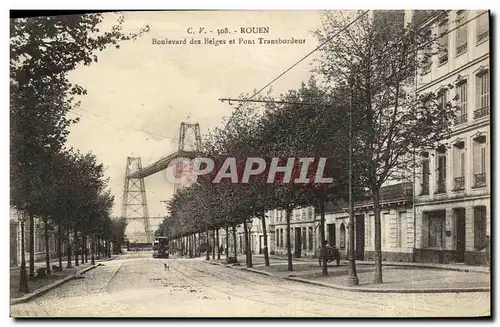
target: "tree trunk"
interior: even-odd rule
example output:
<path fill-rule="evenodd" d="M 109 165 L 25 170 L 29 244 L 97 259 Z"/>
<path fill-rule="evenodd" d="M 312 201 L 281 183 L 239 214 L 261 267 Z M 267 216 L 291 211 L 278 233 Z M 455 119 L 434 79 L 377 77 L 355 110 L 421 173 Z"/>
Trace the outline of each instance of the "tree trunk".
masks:
<path fill-rule="evenodd" d="M 88 252 L 87 242 L 88 240 L 87 235 L 84 235 L 83 238 L 84 245 L 83 249 L 84 253 L 84 256 L 85 260 L 84 258 L 85 263 L 88 263 L 88 259 L 87 250 Z"/>
<path fill-rule="evenodd" d="M 212 245 L 213 243 L 212 250 L 212 259 L 215 259 L 216 244 L 215 235 L 215 228 L 213 228 L 212 231 Z"/>
<path fill-rule="evenodd" d="M 90 252 L 91 250 L 91 264 L 94 265 L 95 265 L 94 249 L 95 245 L 94 240 L 94 236 L 91 236 L 91 244 L 90 248 L 91 246 Z"/>
<path fill-rule="evenodd" d="M 197 244 L 196 233 L 193 233 L 193 256 L 196 257 L 197 255 Z"/>
<path fill-rule="evenodd" d="M 184 254 L 184 238 L 182 232 L 180 235 L 180 253 L 182 257 Z"/>
<path fill-rule="evenodd" d="M 248 253 L 249 263 L 249 267 L 253 267 L 253 259 L 252 254 L 253 256 L 252 250 L 252 246 L 251 229 L 248 229 Z"/>
<path fill-rule="evenodd" d="M 233 241 L 234 257 L 237 262 L 237 248 L 236 231 L 236 225 L 233 224 L 232 227 Z"/>
<path fill-rule="evenodd" d="M 68 226 L 66 230 L 67 238 L 67 269 L 72 268 L 71 259 L 72 259 L 71 255 L 72 249 L 70 237 L 70 229 Z"/>
<path fill-rule="evenodd" d="M 57 248 L 59 265 L 59 269 L 61 269 L 63 268 L 62 259 L 62 252 L 63 234 L 62 229 L 60 224 L 58 224 L 58 237 Z"/>
<path fill-rule="evenodd" d="M 373 199 L 375 226 L 375 271 L 374 284 L 379 284 L 383 283 L 382 272 L 382 262 L 381 239 L 381 224 L 380 209 L 380 205 L 379 188 L 375 189 L 377 190 L 372 191 Z"/>
<path fill-rule="evenodd" d="M 111 258 L 111 241 L 107 240 L 106 243 L 107 241 L 106 246 L 107 254 L 107 258 Z"/>
<path fill-rule="evenodd" d="M 201 234 L 203 233 L 199 232 L 198 235 L 198 252 L 199 254 L 197 255 L 201 257 Z M 207 233 L 207 244 L 208 242 L 208 231 Z"/>
<path fill-rule="evenodd" d="M 208 224 L 205 224 L 206 240 L 207 247 L 206 250 L 206 260 L 210 260 L 210 250 L 209 233 Z"/>
<path fill-rule="evenodd" d="M 324 194 L 321 194 L 318 201 L 319 201 L 320 215 L 320 256 L 322 259 L 322 271 L 323 275 L 328 275 L 327 261 L 325 243 L 325 201 Z"/>
<path fill-rule="evenodd" d="M 79 265 L 79 246 L 78 233 L 75 228 L 74 233 L 74 242 L 75 248 L 74 246 L 75 263 L 75 267 L 78 267 Z"/>
<path fill-rule="evenodd" d="M 29 293 L 28 284 L 26 269 L 25 247 L 25 221 L 21 219 L 21 259 L 20 276 L 19 291 L 23 293 Z"/>
<path fill-rule="evenodd" d="M 287 270 L 289 271 L 293 271 L 292 257 L 291 246 L 291 234 L 290 236 L 291 231 L 290 222 L 292 210 L 288 209 L 286 209 L 286 236 L 287 256 L 288 265 Z"/>
<path fill-rule="evenodd" d="M 34 215 L 30 213 L 29 220 L 30 229 L 29 236 L 30 234 L 29 245 L 29 275 L 31 278 L 35 278 L 35 264 L 34 266 L 35 259 L 34 255 L 35 251 L 35 222 Z"/>
<path fill-rule="evenodd" d="M 248 268 L 252 267 L 251 256 L 251 254 L 249 246 L 249 235 L 247 227 L 246 222 L 243 222 L 244 231 L 244 235 L 245 241 L 244 239 L 245 248 L 246 264 Z"/>
<path fill-rule="evenodd" d="M 243 224 L 243 234 L 245 237 L 245 261 L 247 265 L 248 269 L 249 268 L 251 267 L 250 263 L 250 259 L 248 257 L 249 252 L 250 252 L 248 248 L 248 232 L 247 225 L 244 221 Z"/>
<path fill-rule="evenodd" d="M 226 257 L 226 262 L 229 258 L 229 235 L 230 237 L 228 225 L 225 226 L 226 236 L 226 247 L 225 251 Z"/>
<path fill-rule="evenodd" d="M 219 229 L 218 227 L 216 230 L 216 238 L 217 254 L 217 260 L 220 260 L 221 253 L 220 248 L 219 230 Z"/>
<path fill-rule="evenodd" d="M 265 212 L 263 212 L 262 223 L 263 234 L 264 242 L 264 252 L 265 266 L 270 266 L 269 259 L 268 242 L 267 238 L 266 221 L 266 217 Z"/>
<path fill-rule="evenodd" d="M 46 268 L 46 272 L 47 276 L 50 276 L 51 275 L 50 256 L 49 239 L 48 230 L 48 220 L 46 217 L 44 220 L 43 218 L 44 224 L 44 234 L 45 242 Z"/>

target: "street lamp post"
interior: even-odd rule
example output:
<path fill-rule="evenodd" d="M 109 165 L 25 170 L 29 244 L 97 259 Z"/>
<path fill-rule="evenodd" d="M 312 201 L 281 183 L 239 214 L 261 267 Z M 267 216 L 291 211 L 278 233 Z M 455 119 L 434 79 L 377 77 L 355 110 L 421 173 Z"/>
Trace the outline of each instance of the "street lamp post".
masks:
<path fill-rule="evenodd" d="M 22 209 L 22 213 L 20 217 L 21 227 L 21 257 L 20 278 L 19 291 L 24 293 L 28 293 L 29 292 L 26 268 L 25 251 L 25 233 L 24 229 L 26 218 L 26 207 L 25 205 Z"/>
<path fill-rule="evenodd" d="M 354 90 L 355 78 L 354 74 L 352 74 L 349 82 L 350 86 L 350 95 L 349 118 L 349 223 L 348 221 L 349 239 L 348 257 L 349 263 L 347 282 L 348 286 L 355 286 L 359 284 L 359 280 L 357 276 L 355 263 L 354 252 L 354 213 L 353 190 L 353 163 L 352 165 L 353 157 L 353 128 L 352 124 L 353 104 Z"/>

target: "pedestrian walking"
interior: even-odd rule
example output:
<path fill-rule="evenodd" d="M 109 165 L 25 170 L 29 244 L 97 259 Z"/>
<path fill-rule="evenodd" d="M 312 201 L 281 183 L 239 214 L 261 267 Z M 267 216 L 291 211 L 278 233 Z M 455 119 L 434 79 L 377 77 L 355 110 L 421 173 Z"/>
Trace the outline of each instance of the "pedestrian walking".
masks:
<path fill-rule="evenodd" d="M 491 243 L 489 235 L 486 235 L 485 240 L 483 243 L 482 247 L 478 250 L 482 250 L 485 249 L 486 258 L 486 264 L 488 265 L 490 272 L 491 270 L 491 266 L 490 249 L 491 245 L 489 244 Z"/>

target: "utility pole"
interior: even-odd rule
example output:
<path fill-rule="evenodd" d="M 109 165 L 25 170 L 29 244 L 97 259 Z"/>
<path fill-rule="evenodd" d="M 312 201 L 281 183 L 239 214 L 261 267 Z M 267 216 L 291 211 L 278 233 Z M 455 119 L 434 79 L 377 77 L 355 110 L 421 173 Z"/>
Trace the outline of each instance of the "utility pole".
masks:
<path fill-rule="evenodd" d="M 356 269 L 354 254 L 354 213 L 353 190 L 353 163 L 352 165 L 353 157 L 353 128 L 352 124 L 353 104 L 355 78 L 355 74 L 352 74 L 349 82 L 350 86 L 350 93 L 349 120 L 349 221 L 348 225 L 349 233 L 349 243 L 348 254 L 349 266 L 348 271 L 347 282 L 348 286 L 355 286 L 359 284 L 359 280 L 357 276 Z"/>

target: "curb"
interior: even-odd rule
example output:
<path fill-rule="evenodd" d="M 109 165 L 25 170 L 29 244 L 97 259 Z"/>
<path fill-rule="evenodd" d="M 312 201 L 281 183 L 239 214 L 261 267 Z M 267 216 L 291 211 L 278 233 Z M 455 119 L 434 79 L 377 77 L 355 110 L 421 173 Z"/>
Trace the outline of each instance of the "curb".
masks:
<path fill-rule="evenodd" d="M 268 272 L 258 270 L 250 268 L 245 268 L 241 269 L 244 270 L 271 277 L 278 278 L 318 286 L 352 292 L 379 293 L 448 293 L 455 293 L 478 292 L 491 292 L 490 287 L 482 287 L 460 288 L 451 288 L 441 289 L 437 288 L 419 289 L 382 289 L 362 287 L 349 287 L 313 281 L 308 280 L 297 277 L 281 277 Z"/>
<path fill-rule="evenodd" d="M 478 269 L 476 266 L 460 267 L 440 266 L 439 264 L 434 265 L 424 263 L 402 262 L 401 263 L 395 262 L 385 262 L 387 263 L 382 262 L 382 266 L 393 267 L 421 268 L 431 269 L 435 269 L 451 271 L 466 272 L 471 272 L 478 273 L 489 274 L 492 272 L 481 269 Z M 294 258 L 294 261 L 317 263 L 317 260 L 310 260 L 298 258 Z M 364 265 L 375 265 L 375 262 L 357 262 L 357 264 Z M 286 258 L 276 257 L 272 259 L 279 260 L 286 260 Z M 348 260 L 341 260 L 341 263 L 348 263 Z"/>
<path fill-rule="evenodd" d="M 39 289 L 22 297 L 10 300 L 10 305 L 14 305 L 16 304 L 28 302 L 48 292 L 69 281 L 101 265 L 102 264 L 97 264 L 86 268 L 76 273 L 75 275 L 71 275 L 47 285 L 46 285 Z"/>

